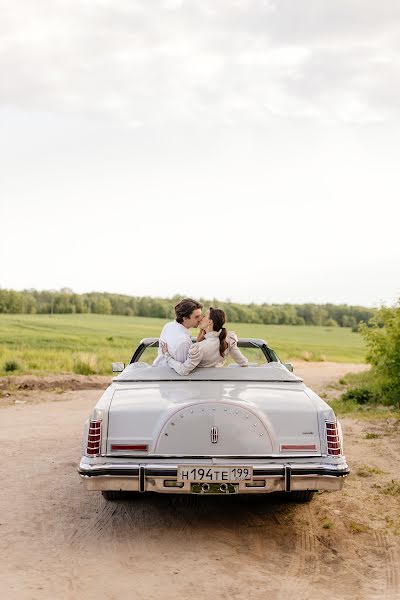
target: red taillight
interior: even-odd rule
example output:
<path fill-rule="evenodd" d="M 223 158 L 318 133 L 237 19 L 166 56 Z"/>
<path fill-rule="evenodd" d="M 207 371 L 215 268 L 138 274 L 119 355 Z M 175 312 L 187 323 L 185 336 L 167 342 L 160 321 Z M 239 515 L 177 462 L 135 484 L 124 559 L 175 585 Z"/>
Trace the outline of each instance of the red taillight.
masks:
<path fill-rule="evenodd" d="M 317 449 L 316 444 L 281 444 L 280 449 L 282 451 L 302 451 L 300 452 L 309 451 L 316 451 Z"/>
<path fill-rule="evenodd" d="M 342 452 L 341 450 L 340 439 L 338 430 L 337 421 L 326 421 L 326 431 L 327 451 L 328 455 L 336 456 L 340 456 Z"/>
<path fill-rule="evenodd" d="M 147 451 L 148 447 L 147 445 L 116 445 L 112 444 L 111 447 L 112 451 Z"/>
<path fill-rule="evenodd" d="M 89 421 L 88 438 L 86 452 L 87 455 L 92 456 L 96 456 L 100 455 L 101 439 L 101 426 L 102 422 L 98 420 L 99 421 Z"/>

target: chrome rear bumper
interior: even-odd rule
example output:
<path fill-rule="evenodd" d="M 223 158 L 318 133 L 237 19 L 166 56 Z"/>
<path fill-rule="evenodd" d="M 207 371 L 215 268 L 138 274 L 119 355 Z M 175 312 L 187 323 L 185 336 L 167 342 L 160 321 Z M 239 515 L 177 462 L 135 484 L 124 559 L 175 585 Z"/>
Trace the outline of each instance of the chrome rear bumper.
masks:
<path fill-rule="evenodd" d="M 89 464 L 82 460 L 78 472 L 85 481 L 87 489 L 95 491 L 117 490 L 137 492 L 149 492 L 183 494 L 192 493 L 191 483 L 187 482 L 182 484 L 177 481 L 177 471 L 178 465 L 174 464 Z M 259 464 L 253 465 L 253 478 L 252 482 L 241 481 L 235 485 L 238 493 L 261 493 L 284 492 L 307 490 L 340 490 L 349 471 L 347 464 L 343 463 L 337 465 L 333 464 L 306 463 L 302 464 Z"/>

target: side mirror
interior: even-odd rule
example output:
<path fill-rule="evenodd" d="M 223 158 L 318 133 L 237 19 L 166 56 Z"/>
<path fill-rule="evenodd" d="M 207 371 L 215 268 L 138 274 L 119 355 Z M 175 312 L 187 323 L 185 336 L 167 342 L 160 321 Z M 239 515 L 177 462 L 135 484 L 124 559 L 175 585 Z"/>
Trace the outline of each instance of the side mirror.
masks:
<path fill-rule="evenodd" d="M 125 363 L 117 362 L 113 363 L 112 364 L 112 372 L 120 373 L 121 372 L 125 369 Z"/>
<path fill-rule="evenodd" d="M 284 365 L 288 370 L 288 371 L 293 372 L 293 365 L 290 363 L 283 363 Z"/>

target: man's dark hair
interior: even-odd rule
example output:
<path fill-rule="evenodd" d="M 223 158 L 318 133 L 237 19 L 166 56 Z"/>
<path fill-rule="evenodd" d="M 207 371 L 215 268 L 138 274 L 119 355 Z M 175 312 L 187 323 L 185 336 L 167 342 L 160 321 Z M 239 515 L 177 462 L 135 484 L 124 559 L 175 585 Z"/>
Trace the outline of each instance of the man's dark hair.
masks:
<path fill-rule="evenodd" d="M 193 311 L 197 309 L 202 309 L 203 305 L 196 301 L 190 298 L 185 298 L 175 305 L 176 321 L 182 324 L 184 317 L 189 318 Z"/>

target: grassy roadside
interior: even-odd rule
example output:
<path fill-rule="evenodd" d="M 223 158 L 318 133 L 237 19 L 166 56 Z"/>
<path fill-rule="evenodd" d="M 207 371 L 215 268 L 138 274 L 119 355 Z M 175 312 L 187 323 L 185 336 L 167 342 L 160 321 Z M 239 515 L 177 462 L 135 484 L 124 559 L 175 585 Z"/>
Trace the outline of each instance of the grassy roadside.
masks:
<path fill-rule="evenodd" d="M 0 317 L 0 375 L 17 374 L 36 374 L 85 372 L 79 370 L 79 361 L 90 365 L 87 373 L 110 374 L 110 362 L 117 361 L 128 362 L 135 348 L 143 337 L 157 337 L 166 321 L 162 319 L 100 315 L 2 315 Z M 363 362 L 364 354 L 364 345 L 360 335 L 346 328 L 330 327 L 240 324 L 235 323 L 231 328 L 240 336 L 263 338 L 277 352 L 281 359 L 322 360 L 341 362 Z M 14 362 L 16 367 L 7 370 L 6 366 Z"/>
<path fill-rule="evenodd" d="M 371 387 L 373 379 L 373 372 L 369 370 L 361 373 L 349 373 L 335 382 L 328 385 L 320 395 L 333 409 L 337 416 L 351 416 L 365 420 L 380 420 L 395 419 L 400 420 L 400 404 L 396 405 L 387 405 L 370 402 L 361 403 L 355 399 L 347 396 L 346 393 L 349 389 L 360 386 L 365 387 Z"/>
<path fill-rule="evenodd" d="M 382 420 L 395 419 L 400 422 L 400 412 L 398 408 L 393 406 L 387 406 L 372 404 L 364 406 L 358 404 L 352 401 L 344 401 L 340 399 L 335 399 L 328 402 L 338 417 L 349 416 L 367 421 L 370 420 Z"/>

